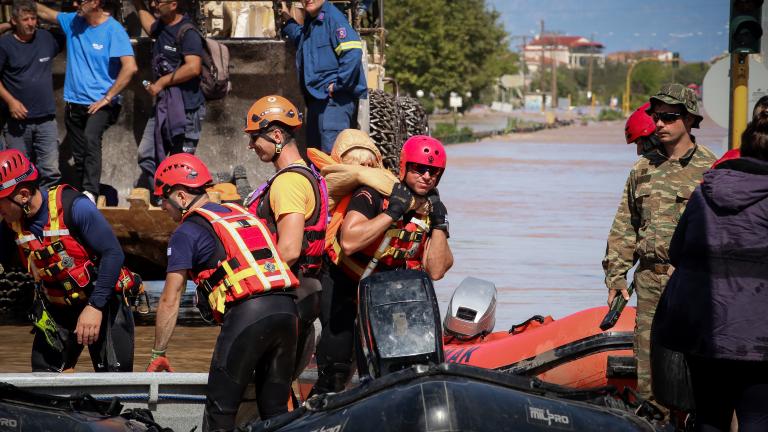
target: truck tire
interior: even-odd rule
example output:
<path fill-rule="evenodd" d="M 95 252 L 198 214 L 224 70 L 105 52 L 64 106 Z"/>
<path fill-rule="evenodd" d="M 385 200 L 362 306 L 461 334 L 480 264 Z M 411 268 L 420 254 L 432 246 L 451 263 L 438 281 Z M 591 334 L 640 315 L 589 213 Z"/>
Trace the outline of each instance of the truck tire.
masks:
<path fill-rule="evenodd" d="M 370 112 L 370 136 L 381 152 L 383 159 L 384 167 L 388 169 L 397 175 L 399 168 L 399 154 L 402 142 L 400 139 L 397 104 L 395 98 L 391 95 L 381 90 L 371 90 L 369 94 Z"/>
<path fill-rule="evenodd" d="M 427 113 L 416 98 L 404 96 L 397 99 L 400 123 L 400 131 L 403 138 L 403 142 L 412 136 L 417 135 L 428 135 L 429 131 Z"/>
<path fill-rule="evenodd" d="M 10 268 L 0 275 L 0 316 L 4 322 L 21 322 L 26 321 L 26 315 L 31 306 L 34 293 L 34 278 L 28 273 L 19 268 Z"/>

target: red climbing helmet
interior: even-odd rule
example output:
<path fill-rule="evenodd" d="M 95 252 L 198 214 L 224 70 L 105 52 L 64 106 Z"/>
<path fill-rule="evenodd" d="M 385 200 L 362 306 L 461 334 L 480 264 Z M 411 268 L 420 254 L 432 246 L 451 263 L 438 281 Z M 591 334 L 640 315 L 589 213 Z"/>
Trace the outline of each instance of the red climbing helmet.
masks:
<path fill-rule="evenodd" d="M 38 172 L 36 168 L 23 153 L 16 149 L 0 150 L 0 198 L 6 198 L 12 194 L 18 184 L 38 179 Z"/>
<path fill-rule="evenodd" d="M 438 175 L 437 182 L 439 182 L 440 178 L 446 167 L 447 159 L 444 147 L 440 141 L 432 137 L 421 135 L 415 135 L 406 140 L 403 146 L 400 155 L 399 178 L 402 182 L 405 178 L 407 163 L 414 163 L 437 167 L 442 170 Z"/>
<path fill-rule="evenodd" d="M 154 194 L 158 196 L 167 196 L 173 186 L 182 185 L 191 188 L 201 188 L 213 182 L 212 178 L 207 167 L 200 159 L 193 155 L 186 153 L 179 153 L 170 156 L 162 161 L 158 167 L 155 174 L 155 187 Z"/>
<path fill-rule="evenodd" d="M 638 138 L 648 136 L 654 133 L 656 129 L 656 125 L 651 116 L 646 113 L 646 110 L 650 108 L 650 102 L 647 102 L 632 113 L 627 120 L 625 127 L 625 134 L 627 145 L 636 142 Z"/>

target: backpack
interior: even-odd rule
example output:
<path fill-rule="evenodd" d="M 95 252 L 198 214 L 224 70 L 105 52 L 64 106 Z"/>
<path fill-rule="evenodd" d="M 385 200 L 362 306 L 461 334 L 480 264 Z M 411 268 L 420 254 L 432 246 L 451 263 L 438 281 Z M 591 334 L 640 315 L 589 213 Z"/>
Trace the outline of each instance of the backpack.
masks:
<path fill-rule="evenodd" d="M 213 39 L 205 37 L 192 23 L 188 22 L 179 27 L 176 39 L 176 45 L 180 47 L 183 37 L 188 30 L 193 30 L 199 35 L 204 42 L 204 48 L 203 55 L 201 59 L 202 71 L 200 78 L 200 88 L 206 100 L 216 100 L 224 98 L 231 91 L 231 83 L 229 77 L 229 61 L 230 59 L 228 47 Z"/>

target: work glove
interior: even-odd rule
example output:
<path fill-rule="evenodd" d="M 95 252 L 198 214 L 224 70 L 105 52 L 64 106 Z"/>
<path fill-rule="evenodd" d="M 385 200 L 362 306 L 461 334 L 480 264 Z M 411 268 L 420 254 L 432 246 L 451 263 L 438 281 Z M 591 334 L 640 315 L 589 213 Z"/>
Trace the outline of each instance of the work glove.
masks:
<path fill-rule="evenodd" d="M 390 194 L 388 206 L 384 213 L 391 217 L 394 221 L 398 221 L 407 212 L 411 205 L 413 195 L 409 188 L 403 183 L 395 183 Z"/>
<path fill-rule="evenodd" d="M 149 364 L 145 372 L 174 372 L 173 368 L 171 367 L 168 359 L 165 355 L 165 351 L 157 351 L 153 349 L 152 352 L 152 356 Z"/>
<path fill-rule="evenodd" d="M 431 229 L 436 229 L 444 231 L 447 237 L 449 237 L 448 231 L 449 225 L 447 218 L 447 209 L 440 199 L 438 191 L 435 189 L 429 193 L 427 198 L 430 203 L 430 214 L 429 214 Z"/>

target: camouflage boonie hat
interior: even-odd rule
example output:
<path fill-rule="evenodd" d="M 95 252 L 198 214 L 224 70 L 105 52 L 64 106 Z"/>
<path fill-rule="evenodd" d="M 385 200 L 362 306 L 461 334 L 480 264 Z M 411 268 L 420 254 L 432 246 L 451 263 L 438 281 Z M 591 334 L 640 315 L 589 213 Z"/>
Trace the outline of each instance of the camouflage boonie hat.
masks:
<path fill-rule="evenodd" d="M 678 83 L 664 84 L 656 94 L 650 97 L 651 106 L 646 112 L 650 115 L 655 104 L 659 102 L 665 103 L 671 105 L 682 105 L 690 115 L 694 116 L 695 120 L 692 126 L 694 128 L 699 128 L 699 124 L 703 119 L 699 109 L 698 99 L 693 90 Z"/>

